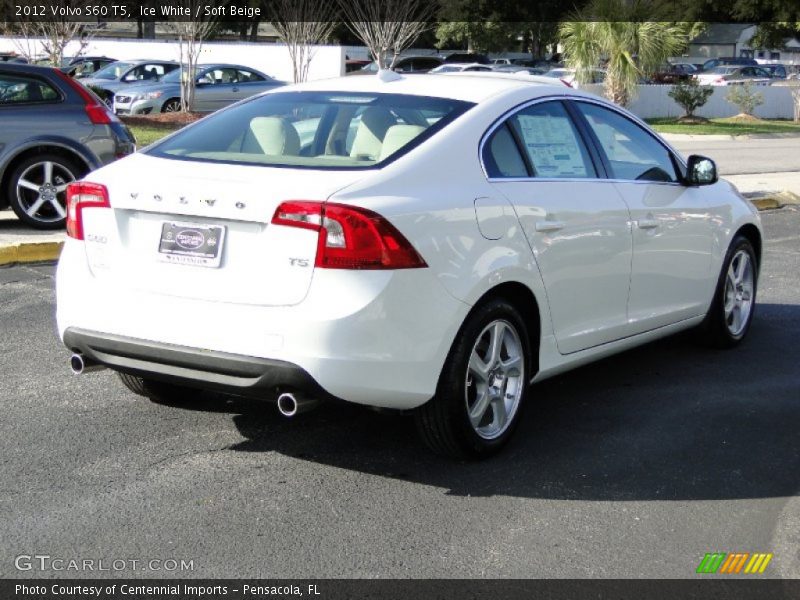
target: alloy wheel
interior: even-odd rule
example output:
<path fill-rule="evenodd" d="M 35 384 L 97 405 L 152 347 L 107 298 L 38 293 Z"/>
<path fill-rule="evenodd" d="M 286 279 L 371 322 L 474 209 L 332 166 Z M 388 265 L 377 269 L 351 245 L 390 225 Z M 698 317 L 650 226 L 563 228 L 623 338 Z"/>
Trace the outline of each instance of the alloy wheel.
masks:
<path fill-rule="evenodd" d="M 465 399 L 469 420 L 475 432 L 481 437 L 488 440 L 494 439 L 502 435 L 511 423 L 518 409 L 524 388 L 525 372 L 523 347 L 518 333 L 512 324 L 505 320 L 499 319 L 491 322 L 486 326 L 478 337 L 471 352 L 466 376 Z"/>
<path fill-rule="evenodd" d="M 68 168 L 56 162 L 48 160 L 32 164 L 23 171 L 16 184 L 16 192 L 19 206 L 30 218 L 43 223 L 51 223 L 63 220 L 66 216 L 66 188 L 69 183 L 75 181 L 76 177 Z"/>
<path fill-rule="evenodd" d="M 753 265 L 750 255 L 747 251 L 739 249 L 730 262 L 726 277 L 724 296 L 724 317 L 726 326 L 732 336 L 737 337 L 744 331 L 747 326 L 752 309 L 754 290 L 754 274 Z"/>

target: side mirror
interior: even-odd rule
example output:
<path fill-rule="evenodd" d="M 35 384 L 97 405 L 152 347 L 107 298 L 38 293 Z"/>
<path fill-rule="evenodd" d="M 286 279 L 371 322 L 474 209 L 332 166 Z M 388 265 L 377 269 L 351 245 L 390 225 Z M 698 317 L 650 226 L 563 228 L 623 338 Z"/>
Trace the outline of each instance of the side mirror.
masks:
<path fill-rule="evenodd" d="M 686 184 L 694 186 L 710 185 L 718 182 L 718 177 L 716 165 L 712 159 L 698 155 L 692 155 L 688 157 L 687 165 Z"/>

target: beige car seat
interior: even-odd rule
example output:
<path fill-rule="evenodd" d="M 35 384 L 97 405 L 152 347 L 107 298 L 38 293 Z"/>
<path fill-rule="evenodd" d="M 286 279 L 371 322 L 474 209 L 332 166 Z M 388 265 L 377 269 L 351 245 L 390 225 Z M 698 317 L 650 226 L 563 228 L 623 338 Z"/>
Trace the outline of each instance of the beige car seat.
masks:
<path fill-rule="evenodd" d="M 250 121 L 250 130 L 258 145 L 266 155 L 274 155 L 295 156 L 299 154 L 300 148 L 300 141 L 298 133 L 294 126 L 285 119 L 280 117 L 256 117 Z"/>
<path fill-rule="evenodd" d="M 363 160 L 377 160 L 381 154 L 382 145 L 388 129 L 396 123 L 396 119 L 389 110 L 381 107 L 369 107 L 362 113 L 360 122 L 356 131 L 350 153 L 351 157 Z"/>

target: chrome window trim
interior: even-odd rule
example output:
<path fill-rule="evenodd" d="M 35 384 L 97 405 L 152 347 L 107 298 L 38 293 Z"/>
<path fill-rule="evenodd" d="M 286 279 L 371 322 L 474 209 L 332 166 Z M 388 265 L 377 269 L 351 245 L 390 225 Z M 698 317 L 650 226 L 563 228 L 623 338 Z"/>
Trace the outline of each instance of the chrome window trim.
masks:
<path fill-rule="evenodd" d="M 489 176 L 484 159 L 485 145 L 494 132 L 503 125 L 511 116 L 531 106 L 550 101 L 563 101 L 584 102 L 597 105 L 612 111 L 634 123 L 663 147 L 685 169 L 688 165 L 679 152 L 649 127 L 643 120 L 623 109 L 605 101 L 580 95 L 566 94 L 561 94 L 544 96 L 521 103 L 508 110 L 495 120 L 484 133 L 479 143 L 478 156 L 482 171 L 488 183 L 511 182 L 572 182 L 599 181 L 617 183 L 626 183 L 654 185 L 685 186 L 680 182 L 664 182 L 622 179 L 603 177 L 569 178 L 513 177 L 493 177 Z"/>

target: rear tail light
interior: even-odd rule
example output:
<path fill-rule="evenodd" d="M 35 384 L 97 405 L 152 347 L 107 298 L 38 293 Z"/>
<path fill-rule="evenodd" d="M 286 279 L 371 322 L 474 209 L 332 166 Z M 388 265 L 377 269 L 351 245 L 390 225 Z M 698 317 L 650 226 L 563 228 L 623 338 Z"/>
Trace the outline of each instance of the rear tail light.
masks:
<path fill-rule="evenodd" d="M 76 182 L 68 185 L 66 192 L 67 218 L 66 228 L 68 236 L 78 240 L 84 240 L 83 221 L 83 210 L 87 208 L 111 208 L 107 189 L 104 185 L 86 182 Z"/>
<path fill-rule="evenodd" d="M 348 269 L 369 269 L 373 270 L 419 268 L 428 266 L 410 243 L 395 227 L 379 214 L 363 208 L 332 203 L 301 201 L 289 201 L 283 203 L 277 208 L 272 220 L 273 224 L 303 228 L 319 232 L 317 252 L 315 266 L 323 268 Z"/>
<path fill-rule="evenodd" d="M 86 113 L 92 124 L 99 125 L 107 125 L 118 121 L 117 117 L 111 112 L 104 102 L 81 84 L 61 71 L 57 69 L 53 72 L 58 76 L 84 100 Z"/>

